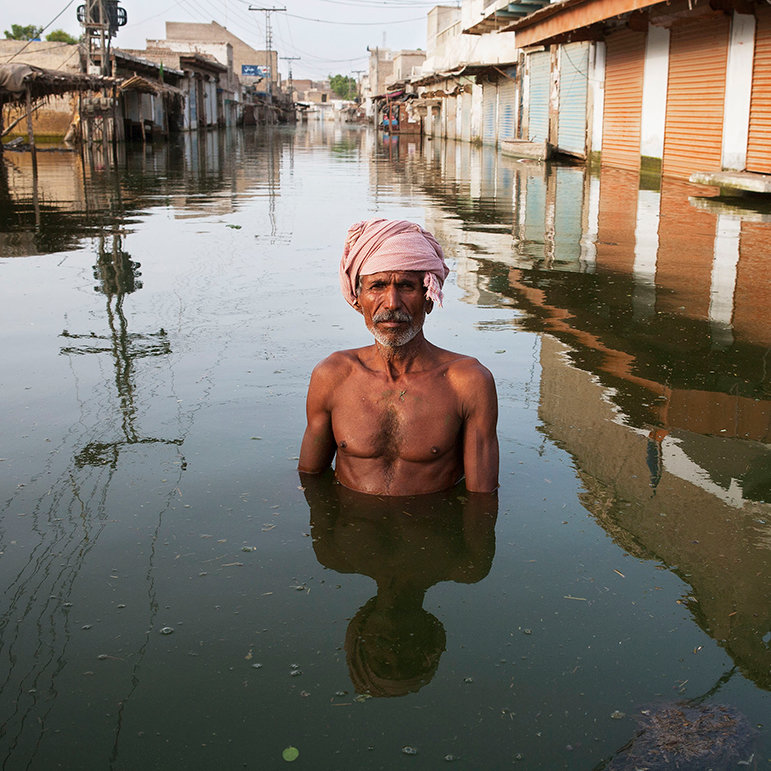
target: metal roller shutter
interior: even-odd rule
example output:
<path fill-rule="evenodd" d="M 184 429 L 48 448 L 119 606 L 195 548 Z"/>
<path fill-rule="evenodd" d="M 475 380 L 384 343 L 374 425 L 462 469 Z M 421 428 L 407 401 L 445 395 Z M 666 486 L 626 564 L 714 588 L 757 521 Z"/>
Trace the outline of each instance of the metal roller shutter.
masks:
<path fill-rule="evenodd" d="M 528 140 L 534 142 L 548 141 L 549 119 L 549 102 L 550 54 L 545 51 L 528 55 L 529 71 L 528 116 Z"/>
<path fill-rule="evenodd" d="M 645 46 L 646 37 L 644 33 L 631 30 L 623 30 L 608 36 L 606 43 L 605 88 L 601 160 L 602 164 L 633 171 L 640 170 L 641 121 Z"/>
<path fill-rule="evenodd" d="M 516 84 L 513 79 L 505 78 L 498 81 L 498 143 L 502 140 L 513 139 L 516 137 Z"/>
<path fill-rule="evenodd" d="M 751 97 L 748 146 L 747 151 L 747 170 L 762 173 L 771 173 L 771 5 L 756 6 L 756 16 L 757 20 L 753 79 Z"/>
<path fill-rule="evenodd" d="M 560 49 L 559 102 L 558 135 L 558 149 L 564 152 L 586 157 L 587 100 L 588 88 L 589 44 L 584 42 L 563 45 Z"/>
<path fill-rule="evenodd" d="M 485 83 L 483 86 L 483 115 L 484 119 L 483 126 L 483 144 L 496 144 L 496 126 L 497 104 L 497 85 L 494 83 Z"/>
<path fill-rule="evenodd" d="M 695 171 L 719 171 L 721 167 L 723 118 L 726 69 L 730 21 L 724 14 L 678 22 L 671 28 L 669 75 L 662 170 L 664 175 L 686 178 Z"/>

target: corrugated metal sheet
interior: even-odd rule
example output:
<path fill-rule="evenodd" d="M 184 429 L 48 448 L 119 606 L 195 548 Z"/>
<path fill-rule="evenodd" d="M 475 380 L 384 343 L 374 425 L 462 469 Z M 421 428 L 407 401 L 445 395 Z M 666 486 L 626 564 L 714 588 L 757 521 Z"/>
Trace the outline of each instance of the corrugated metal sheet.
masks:
<path fill-rule="evenodd" d="M 755 55 L 751 99 L 747 156 L 747 171 L 771 173 L 771 5 L 756 6 L 757 25 L 756 30 Z"/>
<path fill-rule="evenodd" d="M 496 125 L 497 103 L 497 84 L 493 83 L 485 83 L 483 86 L 483 114 L 484 118 L 483 125 L 483 142 L 486 144 L 496 144 Z"/>
<path fill-rule="evenodd" d="M 517 114 L 516 99 L 516 85 L 515 81 L 507 78 L 504 78 L 498 81 L 498 141 L 516 138 L 516 118 Z"/>
<path fill-rule="evenodd" d="M 585 42 L 564 45 L 560 48 L 559 101 L 558 134 L 558 150 L 585 157 L 586 153 L 588 76 L 589 64 L 589 44 Z"/>
<path fill-rule="evenodd" d="M 549 115 L 550 69 L 550 54 L 546 52 L 538 52 L 528 55 L 529 73 L 529 84 L 528 135 L 529 141 L 540 142 L 548 140 Z"/>
<path fill-rule="evenodd" d="M 729 18 L 724 15 L 716 15 L 678 22 L 671 27 L 669 77 L 662 170 L 664 175 L 687 177 L 695 171 L 717 171 L 721 169 L 723 117 L 727 55 L 729 35 Z"/>
<path fill-rule="evenodd" d="M 644 65 L 646 33 L 629 30 L 622 30 L 608 36 L 606 43 L 605 90 L 601 160 L 602 164 L 633 171 L 640 170 L 641 121 Z"/>

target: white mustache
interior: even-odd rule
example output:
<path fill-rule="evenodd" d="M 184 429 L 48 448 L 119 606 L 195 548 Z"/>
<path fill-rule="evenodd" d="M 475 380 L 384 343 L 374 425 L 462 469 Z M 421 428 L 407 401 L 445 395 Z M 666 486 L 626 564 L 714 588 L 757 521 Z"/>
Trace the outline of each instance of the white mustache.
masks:
<path fill-rule="evenodd" d="M 411 315 L 403 311 L 397 310 L 393 311 L 383 311 L 373 316 L 373 323 L 392 322 L 405 322 L 410 323 L 412 319 Z"/>

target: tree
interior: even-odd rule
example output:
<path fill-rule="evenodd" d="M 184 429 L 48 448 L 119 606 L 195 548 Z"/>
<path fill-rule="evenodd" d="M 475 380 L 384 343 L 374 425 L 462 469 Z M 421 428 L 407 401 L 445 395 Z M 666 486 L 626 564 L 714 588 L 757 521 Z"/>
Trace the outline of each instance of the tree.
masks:
<path fill-rule="evenodd" d="M 55 29 L 46 36 L 46 41 L 51 42 L 59 42 L 73 45 L 78 43 L 78 40 L 62 29 Z"/>
<path fill-rule="evenodd" d="M 340 98 L 346 100 L 353 100 L 358 94 L 358 90 L 356 80 L 352 77 L 338 74 L 333 76 L 329 75 L 330 86 L 331 90 Z"/>
<path fill-rule="evenodd" d="M 24 26 L 16 24 L 11 24 L 11 31 L 5 30 L 4 33 L 6 39 L 20 40 L 24 40 L 28 41 L 38 39 L 44 28 L 33 25 L 28 25 Z"/>

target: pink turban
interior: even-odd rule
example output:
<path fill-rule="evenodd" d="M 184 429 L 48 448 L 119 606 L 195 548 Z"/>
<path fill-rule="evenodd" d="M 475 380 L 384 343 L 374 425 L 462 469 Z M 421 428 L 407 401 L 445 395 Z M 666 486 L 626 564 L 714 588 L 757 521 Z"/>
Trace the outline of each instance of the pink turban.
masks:
<path fill-rule="evenodd" d="M 442 286 L 450 270 L 445 263 L 442 248 L 431 233 L 414 223 L 402 220 L 375 219 L 354 224 L 348 230 L 339 272 L 342 291 L 346 301 L 354 307 L 357 295 L 357 284 L 360 276 L 389 271 L 425 271 L 424 283 L 427 297 L 437 304 L 442 305 Z"/>

